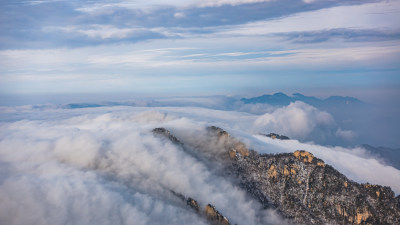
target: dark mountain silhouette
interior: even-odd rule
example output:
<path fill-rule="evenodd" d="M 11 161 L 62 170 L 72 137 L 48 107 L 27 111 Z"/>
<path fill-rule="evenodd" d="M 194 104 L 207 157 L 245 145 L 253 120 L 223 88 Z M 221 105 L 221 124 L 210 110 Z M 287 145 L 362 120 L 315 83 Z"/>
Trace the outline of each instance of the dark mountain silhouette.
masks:
<path fill-rule="evenodd" d="M 296 101 L 301 101 L 313 106 L 318 107 L 334 107 L 361 106 L 367 104 L 360 100 L 352 97 L 332 96 L 325 99 L 321 99 L 314 97 L 310 96 L 306 96 L 299 93 L 294 93 L 293 96 L 289 96 L 283 93 L 279 92 L 272 95 L 263 95 L 258 97 L 250 98 L 242 98 L 241 101 L 246 104 L 254 104 L 258 103 L 267 104 L 275 106 L 284 106 Z"/>

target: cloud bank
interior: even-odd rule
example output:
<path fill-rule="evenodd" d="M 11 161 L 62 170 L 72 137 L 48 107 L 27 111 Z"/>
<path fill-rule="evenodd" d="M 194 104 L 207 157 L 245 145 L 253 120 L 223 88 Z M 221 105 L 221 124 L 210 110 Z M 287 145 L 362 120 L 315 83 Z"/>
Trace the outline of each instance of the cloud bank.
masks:
<path fill-rule="evenodd" d="M 12 113 L 23 114 L 25 119 L 19 120 L 2 121 L 0 125 L 0 202 L 0 221 L 9 224 L 58 224 L 62 223 L 87 224 L 207 224 L 205 220 L 189 209 L 173 192 L 197 199 L 202 206 L 211 203 L 234 223 L 243 224 L 281 224 L 286 222 L 272 210 L 262 210 L 258 203 L 247 196 L 245 192 L 234 185 L 228 179 L 218 176 L 215 172 L 215 168 L 167 140 L 153 135 L 151 130 L 156 127 L 167 127 L 184 142 L 197 145 L 204 141 L 205 127 L 209 125 L 218 125 L 244 141 L 247 145 L 262 153 L 290 152 L 300 149 L 305 149 L 324 160 L 355 181 L 375 183 L 391 186 L 396 192 L 400 193 L 400 187 L 395 181 L 400 179 L 400 171 L 385 165 L 367 155 L 362 149 L 351 149 L 304 144 L 295 140 L 285 141 L 274 140 L 255 134 L 253 124 L 276 128 L 282 126 L 284 130 L 300 136 L 304 133 L 313 133 L 311 127 L 318 130 L 333 123 L 332 118 L 328 114 L 303 103 L 296 102 L 287 107 L 275 109 L 269 114 L 258 116 L 242 112 L 224 111 L 203 108 L 183 107 L 131 107 L 121 106 L 77 109 L 51 108 L 38 109 L 26 107 L 0 111 L 3 116 Z"/>
<path fill-rule="evenodd" d="M 0 197 L 1 201 L 0 220 L 7 224 L 59 224 L 63 223 L 88 224 L 207 224 L 205 220 L 189 209 L 173 192 L 197 199 L 201 206 L 211 203 L 234 223 L 243 224 L 277 224 L 282 222 L 274 211 L 263 210 L 257 202 L 248 198 L 245 192 L 235 186 L 229 181 L 212 173 L 210 168 L 169 141 L 153 135 L 151 131 L 154 127 L 171 125 L 190 128 L 201 125 L 186 118 L 151 110 L 125 111 L 106 113 L 102 109 L 89 112 L 82 110 L 80 115 L 63 119 L 45 120 L 25 120 L 1 124 L 0 155 L 2 172 L 0 176 Z M 69 115 L 70 109 L 52 113 Z"/>
<path fill-rule="evenodd" d="M 321 134 L 329 135 L 326 131 L 330 129 L 335 125 L 333 117 L 328 113 L 320 110 L 303 102 L 298 101 L 293 103 L 292 103 L 286 107 L 279 108 L 271 113 L 267 113 L 261 116 L 255 121 L 254 125 L 261 130 L 269 131 L 273 131 L 288 135 L 294 138 L 303 140 L 308 137 L 312 134 L 314 139 L 319 139 L 315 135 Z"/>

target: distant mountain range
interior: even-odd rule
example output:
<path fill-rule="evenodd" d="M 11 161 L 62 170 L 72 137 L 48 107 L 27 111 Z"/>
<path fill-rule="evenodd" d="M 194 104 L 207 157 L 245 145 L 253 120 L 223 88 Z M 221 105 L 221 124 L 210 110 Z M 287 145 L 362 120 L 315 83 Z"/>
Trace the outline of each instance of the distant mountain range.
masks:
<path fill-rule="evenodd" d="M 346 106 L 361 106 L 367 104 L 362 101 L 356 98 L 352 97 L 332 96 L 325 99 L 321 99 L 311 96 L 306 96 L 299 93 L 294 93 L 293 96 L 289 96 L 283 93 L 279 92 L 272 95 L 263 95 L 258 97 L 250 98 L 244 98 L 240 99 L 243 103 L 248 104 L 255 104 L 259 103 L 272 105 L 275 106 L 284 106 L 296 101 L 301 101 L 313 106 L 318 107 L 322 107 L 333 106 L 337 107 Z"/>
<path fill-rule="evenodd" d="M 134 99 L 130 101 L 118 102 L 104 102 L 88 103 L 84 102 L 67 104 L 62 106 L 62 108 L 88 108 L 110 106 L 148 106 L 153 107 L 176 106 L 182 106 L 203 107 L 222 110 L 235 110 L 239 102 L 246 104 L 266 104 L 274 106 L 286 106 L 293 102 L 300 101 L 321 109 L 329 109 L 336 110 L 334 109 L 352 108 L 352 109 L 367 105 L 366 103 L 354 97 L 332 96 L 325 99 L 317 98 L 313 96 L 306 96 L 299 93 L 294 93 L 291 97 L 283 93 L 279 92 L 271 95 L 266 95 L 250 98 L 243 98 L 239 99 L 234 97 L 220 96 L 196 97 L 176 97 L 166 98 L 144 99 Z"/>
<path fill-rule="evenodd" d="M 379 106 L 365 102 L 356 98 L 347 96 L 331 96 L 327 98 L 320 98 L 312 96 L 308 96 L 298 93 L 290 95 L 280 92 L 273 94 L 267 94 L 256 97 L 242 98 L 239 96 L 225 96 L 221 95 L 215 96 L 184 96 L 149 98 L 133 98 L 122 101 L 73 102 L 56 106 L 52 105 L 42 105 L 35 106 L 35 108 L 58 107 L 66 109 L 92 108 L 103 107 L 125 106 L 132 107 L 198 107 L 210 109 L 229 111 L 247 112 L 256 115 L 262 115 L 266 113 L 270 113 L 274 108 L 283 107 L 295 102 L 300 101 L 326 112 L 332 116 L 338 129 L 348 131 L 353 131 L 355 135 L 350 138 L 343 138 L 332 131 L 329 135 L 325 135 L 322 139 L 316 136 L 308 138 L 306 141 L 313 141 L 318 144 L 329 145 L 354 146 L 358 145 L 362 143 L 367 143 L 373 146 L 386 146 L 398 148 L 399 144 L 395 134 L 397 130 L 396 123 L 396 116 L 391 114 L 391 111 L 387 111 Z"/>

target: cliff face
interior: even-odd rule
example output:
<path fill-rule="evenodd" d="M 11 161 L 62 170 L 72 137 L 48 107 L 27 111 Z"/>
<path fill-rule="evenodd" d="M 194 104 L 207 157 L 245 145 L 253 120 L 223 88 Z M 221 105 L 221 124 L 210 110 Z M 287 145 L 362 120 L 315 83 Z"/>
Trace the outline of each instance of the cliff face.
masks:
<path fill-rule="evenodd" d="M 367 184 L 359 184 L 348 179 L 342 174 L 307 151 L 299 150 L 293 153 L 275 154 L 259 154 L 255 151 L 247 149 L 245 145 L 220 128 L 210 126 L 207 130 L 209 135 L 208 146 L 222 146 L 223 152 L 210 160 L 220 162 L 223 167 L 223 173 L 231 176 L 233 181 L 245 190 L 266 208 L 272 207 L 277 209 L 283 216 L 292 220 L 297 224 L 400 224 L 400 197 L 395 198 L 394 193 L 389 187 Z M 155 133 L 162 134 L 172 141 L 185 147 L 185 143 L 182 143 L 166 129 L 155 129 Z M 205 212 L 211 209 L 206 207 Z"/>
<path fill-rule="evenodd" d="M 400 212 L 399 203 L 394 197 L 394 193 L 390 188 L 377 185 L 365 184 L 361 185 L 350 180 L 330 166 L 325 164 L 322 160 L 315 158 L 312 154 L 305 151 L 297 151 L 292 154 L 266 155 L 259 155 L 253 151 L 248 157 L 235 157 L 232 166 L 240 180 L 240 184 L 250 193 L 261 201 L 267 207 L 271 204 L 288 217 L 300 224 L 399 224 Z"/>

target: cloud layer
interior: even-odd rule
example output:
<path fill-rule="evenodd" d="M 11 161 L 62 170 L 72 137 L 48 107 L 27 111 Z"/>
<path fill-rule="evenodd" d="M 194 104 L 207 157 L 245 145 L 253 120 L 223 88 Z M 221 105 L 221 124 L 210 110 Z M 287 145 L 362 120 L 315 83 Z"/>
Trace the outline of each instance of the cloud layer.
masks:
<path fill-rule="evenodd" d="M 154 111 L 135 112 L 129 111 L 106 113 L 99 111 L 59 120 L 26 120 L 1 124 L 1 131 L 0 151 L 2 172 L 0 189 L 1 207 L 0 220 L 8 224 L 46 224 L 63 223 L 86 224 L 94 223 L 107 224 L 203 224 L 207 223 L 185 205 L 173 192 L 197 199 L 203 208 L 209 202 L 235 223 L 244 224 L 274 223 L 275 219 L 279 221 L 279 217 L 272 211 L 264 211 L 258 203 L 248 198 L 244 191 L 234 186 L 230 181 L 216 175 L 206 165 L 167 140 L 153 135 L 150 130 L 155 127 L 173 125 L 190 129 L 200 125 L 188 119 Z M 68 113 L 68 110 L 57 113 Z"/>
<path fill-rule="evenodd" d="M 299 101 L 290 104 L 289 106 L 277 109 L 271 113 L 267 113 L 261 116 L 256 120 L 254 125 L 262 130 L 269 131 L 273 131 L 291 136 L 292 138 L 303 140 L 311 135 L 311 132 L 314 139 L 318 139 L 317 135 L 323 133 L 327 135 L 326 130 L 330 129 L 335 125 L 333 117 L 328 113 L 317 109 L 305 103 Z"/>
<path fill-rule="evenodd" d="M 205 141 L 205 127 L 209 125 L 221 126 L 250 147 L 262 153 L 292 152 L 298 149 L 305 149 L 324 160 L 355 181 L 375 183 L 390 186 L 399 194 L 400 187 L 395 181 L 400 179 L 400 171 L 382 164 L 377 160 L 372 158 L 362 149 L 349 149 L 337 147 L 327 147 L 311 144 L 304 144 L 295 140 L 285 141 L 273 140 L 254 133 L 254 124 L 275 129 L 280 127 L 294 135 L 312 134 L 311 126 L 316 130 L 334 123 L 328 114 L 303 103 L 296 102 L 289 106 L 272 110 L 270 114 L 260 116 L 239 112 L 186 107 L 130 107 L 122 106 L 72 109 L 55 107 L 37 108 L 22 107 L 1 111 L 2 115 L 15 114 L 23 114 L 24 120 L 4 121 L 0 123 L 0 197 L 1 203 L 0 220 L 8 224 L 58 224 L 63 223 L 86 224 L 207 224 L 204 220 L 188 208 L 173 192 L 197 199 L 202 206 L 211 203 L 234 223 L 243 224 L 281 224 L 285 222 L 272 210 L 263 211 L 258 203 L 247 196 L 245 192 L 232 184 L 230 180 L 216 175 L 213 166 L 186 152 L 180 147 L 161 137 L 153 135 L 151 130 L 156 127 L 166 127 L 185 143 L 195 146 Z M 216 145 L 211 152 L 219 150 Z"/>

